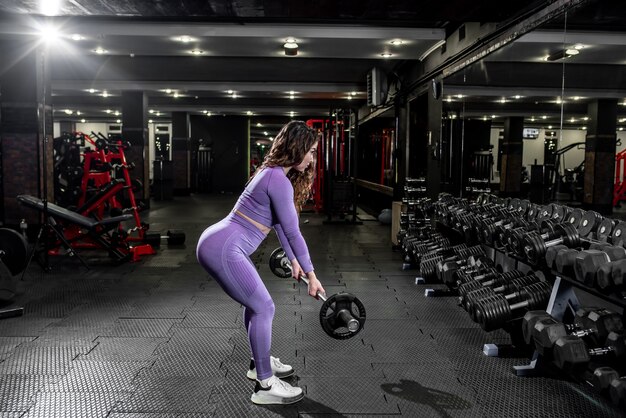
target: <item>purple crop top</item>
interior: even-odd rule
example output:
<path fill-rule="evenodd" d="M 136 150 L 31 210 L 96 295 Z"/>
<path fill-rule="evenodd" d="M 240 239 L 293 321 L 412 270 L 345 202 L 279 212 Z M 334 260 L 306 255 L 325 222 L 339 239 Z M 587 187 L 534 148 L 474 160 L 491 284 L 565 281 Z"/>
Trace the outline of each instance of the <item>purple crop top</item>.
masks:
<path fill-rule="evenodd" d="M 294 191 L 291 183 L 284 173 L 283 167 L 264 167 L 247 185 L 233 208 L 255 221 L 266 226 L 273 226 L 276 231 L 279 240 L 289 260 L 297 259 L 304 272 L 308 273 L 314 270 L 306 244 L 299 229 L 298 215 L 294 205 Z"/>

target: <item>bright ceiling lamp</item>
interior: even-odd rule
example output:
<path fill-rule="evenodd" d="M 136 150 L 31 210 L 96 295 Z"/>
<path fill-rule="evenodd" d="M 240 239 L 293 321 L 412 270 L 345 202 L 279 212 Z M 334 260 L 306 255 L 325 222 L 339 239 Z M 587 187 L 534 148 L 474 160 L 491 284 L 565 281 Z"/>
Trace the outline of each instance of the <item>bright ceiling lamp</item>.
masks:
<path fill-rule="evenodd" d="M 291 37 L 286 39 L 284 44 L 283 46 L 284 50 L 284 54 L 287 56 L 296 56 L 298 53 L 298 45 L 296 39 Z"/>

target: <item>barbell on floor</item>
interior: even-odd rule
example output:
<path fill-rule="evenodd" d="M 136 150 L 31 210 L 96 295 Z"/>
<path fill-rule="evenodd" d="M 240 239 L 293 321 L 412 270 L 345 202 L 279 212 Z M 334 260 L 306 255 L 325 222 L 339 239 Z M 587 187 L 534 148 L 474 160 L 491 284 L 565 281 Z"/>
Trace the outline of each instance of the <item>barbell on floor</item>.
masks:
<path fill-rule="evenodd" d="M 322 299 L 323 303 L 320 312 L 320 323 L 326 334 L 335 339 L 348 339 L 353 337 L 363 329 L 366 317 L 366 313 L 364 305 L 355 295 L 345 292 L 341 292 L 328 297 L 317 291 L 317 297 Z M 284 250 L 280 247 L 271 252 L 269 263 L 271 271 L 278 277 L 283 278 L 291 277 L 292 273 L 291 264 Z M 308 285 L 310 281 L 304 276 L 300 276 L 298 279 Z"/>

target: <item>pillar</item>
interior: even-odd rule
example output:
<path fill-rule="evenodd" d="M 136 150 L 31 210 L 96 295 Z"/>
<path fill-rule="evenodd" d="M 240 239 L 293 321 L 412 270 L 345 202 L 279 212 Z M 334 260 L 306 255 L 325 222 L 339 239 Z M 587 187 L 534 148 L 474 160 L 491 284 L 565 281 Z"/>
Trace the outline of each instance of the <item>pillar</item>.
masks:
<path fill-rule="evenodd" d="M 12 43 L 0 43 L 0 109 L 0 170 L 1 174 L 0 189 L 1 202 L 0 206 L 1 218 L 5 226 L 17 226 L 23 217 L 28 223 L 39 223 L 40 217 L 36 211 L 20 208 L 15 197 L 20 194 L 29 194 L 53 202 L 54 197 L 53 160 L 53 146 L 52 142 L 53 128 L 49 68 L 46 55 L 48 51 L 42 46 L 34 48 L 30 45 L 14 42 Z"/>
<path fill-rule="evenodd" d="M 174 193 L 178 195 L 188 195 L 190 192 L 190 123 L 189 114 L 185 112 L 172 112 L 172 155 L 174 182 Z"/>
<path fill-rule="evenodd" d="M 589 122 L 587 126 L 587 131 L 585 149 L 585 162 L 583 206 L 588 209 L 597 211 L 604 215 L 610 215 L 612 211 L 612 202 L 614 186 L 615 157 L 617 112 L 617 99 L 598 99 L 588 104 Z"/>
<path fill-rule="evenodd" d="M 501 149 L 500 193 L 501 196 L 519 196 L 521 189 L 522 158 L 523 154 L 523 129 L 524 117 L 507 117 L 504 122 L 504 134 Z"/>
<path fill-rule="evenodd" d="M 138 201 L 137 204 L 142 203 L 149 208 L 149 169 L 150 159 L 148 142 L 147 105 L 147 99 L 145 93 L 141 91 L 124 91 L 122 94 L 122 139 L 131 143 L 131 147 L 125 151 L 126 158 L 128 163 L 134 163 L 135 167 L 130 173 L 131 178 L 140 180 L 143 185 L 143 190 L 139 190 L 135 192 L 135 197 Z"/>

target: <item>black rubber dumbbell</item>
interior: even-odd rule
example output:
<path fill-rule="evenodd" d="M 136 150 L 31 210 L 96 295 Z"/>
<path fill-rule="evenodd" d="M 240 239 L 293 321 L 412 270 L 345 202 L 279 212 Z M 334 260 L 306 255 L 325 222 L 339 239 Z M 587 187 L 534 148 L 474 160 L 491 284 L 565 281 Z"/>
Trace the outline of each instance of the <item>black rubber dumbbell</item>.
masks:
<path fill-rule="evenodd" d="M 560 369 L 572 372 L 579 371 L 587 365 L 592 357 L 613 354 L 616 358 L 620 359 L 626 355 L 626 343 L 624 335 L 612 332 L 607 337 L 604 347 L 594 348 L 589 349 L 583 340 L 577 336 L 571 335 L 560 337 L 555 343 L 553 350 L 553 360 L 556 366 Z"/>
<path fill-rule="evenodd" d="M 606 340 L 606 339 L 611 332 L 623 333 L 623 323 L 620 315 L 603 308 L 581 308 L 576 313 L 575 324 L 565 324 L 551 317 L 542 319 L 535 323 L 532 333 L 532 337 L 536 348 L 539 353 L 545 356 L 549 356 L 556 341 L 561 337 L 568 335 L 573 335 L 579 337 L 592 337 L 595 346 Z"/>
<path fill-rule="evenodd" d="M 554 231 L 550 234 L 539 235 L 532 233 L 525 237 L 523 245 L 526 258 L 531 265 L 538 265 L 540 261 L 545 259 L 547 249 L 556 245 L 562 244 L 570 248 L 576 247 L 580 245 L 580 237 L 578 232 L 572 224 L 566 223 L 562 223 L 554 226 Z"/>
<path fill-rule="evenodd" d="M 574 265 L 575 276 L 577 280 L 592 288 L 595 284 L 597 271 L 602 265 L 612 261 L 620 260 L 626 258 L 626 251 L 623 247 L 607 246 L 602 251 L 596 250 L 589 250 L 581 251 L 576 257 Z"/>
<path fill-rule="evenodd" d="M 619 292 L 625 289 L 624 284 L 624 277 L 626 274 L 626 259 L 620 259 L 622 260 L 613 261 L 601 266 L 596 275 L 596 286 L 605 293 Z"/>
<path fill-rule="evenodd" d="M 515 302 L 511 303 L 502 295 L 493 295 L 479 301 L 475 304 L 476 318 L 482 329 L 489 331 L 501 328 L 507 322 L 514 318 L 517 312 L 521 316 L 519 312 L 525 310 L 545 309 L 551 293 L 552 287 L 545 282 L 538 282 L 520 290 L 520 294 Z"/>

